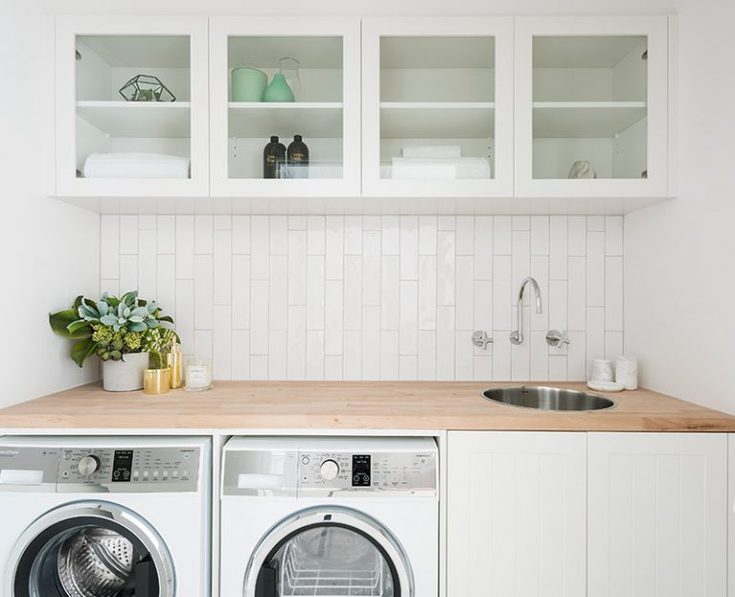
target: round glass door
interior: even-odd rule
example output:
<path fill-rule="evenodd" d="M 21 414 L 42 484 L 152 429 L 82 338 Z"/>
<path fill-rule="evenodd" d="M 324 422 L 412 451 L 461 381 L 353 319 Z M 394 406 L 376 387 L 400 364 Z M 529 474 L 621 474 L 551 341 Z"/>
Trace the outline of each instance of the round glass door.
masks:
<path fill-rule="evenodd" d="M 308 595 L 322 597 L 413 597 L 413 578 L 408 560 L 398 544 L 380 523 L 359 512 L 344 508 L 317 508 L 300 512 L 279 524 L 261 541 L 250 561 L 245 587 L 246 597 L 292 597 Z"/>
<path fill-rule="evenodd" d="M 111 504 L 87 503 L 67 506 L 52 511 L 43 516 L 27 529 L 16 547 L 16 563 L 13 575 L 12 585 L 15 597 L 171 597 L 173 593 L 173 566 L 170 557 L 157 533 L 134 513 Z"/>

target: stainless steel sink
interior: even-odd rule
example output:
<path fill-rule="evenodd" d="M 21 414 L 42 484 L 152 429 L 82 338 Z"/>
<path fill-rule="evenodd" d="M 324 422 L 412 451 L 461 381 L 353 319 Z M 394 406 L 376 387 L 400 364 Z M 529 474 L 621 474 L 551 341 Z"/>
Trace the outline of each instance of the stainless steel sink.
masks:
<path fill-rule="evenodd" d="M 615 405 L 614 401 L 604 397 L 579 391 L 553 387 L 520 387 L 493 388 L 485 390 L 483 394 L 485 398 L 502 404 L 548 411 L 584 411 L 606 409 Z"/>

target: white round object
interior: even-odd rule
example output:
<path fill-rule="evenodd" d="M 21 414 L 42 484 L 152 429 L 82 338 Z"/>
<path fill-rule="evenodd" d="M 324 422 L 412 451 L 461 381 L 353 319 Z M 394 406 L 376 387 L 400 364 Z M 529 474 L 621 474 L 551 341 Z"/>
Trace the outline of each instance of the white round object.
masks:
<path fill-rule="evenodd" d="M 339 472 L 339 465 L 333 460 L 325 460 L 321 465 L 320 471 L 322 478 L 329 481 L 333 480 L 338 476 Z"/>
<path fill-rule="evenodd" d="M 142 353 L 128 353 L 123 355 L 123 360 L 117 361 L 108 360 L 103 362 L 102 366 L 103 376 L 103 389 L 106 391 L 133 391 L 143 389 L 143 384 L 144 370 L 148 368 L 149 360 L 149 355 L 146 351 Z"/>
<path fill-rule="evenodd" d="M 618 392 L 624 389 L 624 385 L 611 381 L 595 380 L 591 380 L 587 382 L 587 387 L 594 390 L 604 392 Z"/>

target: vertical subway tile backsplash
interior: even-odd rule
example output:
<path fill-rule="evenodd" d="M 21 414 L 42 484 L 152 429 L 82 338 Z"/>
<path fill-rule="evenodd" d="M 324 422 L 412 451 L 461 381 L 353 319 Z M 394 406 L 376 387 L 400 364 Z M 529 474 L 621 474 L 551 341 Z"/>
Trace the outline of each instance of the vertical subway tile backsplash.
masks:
<path fill-rule="evenodd" d="M 155 297 L 175 319 L 186 353 L 213 357 L 217 379 L 257 379 L 584 380 L 591 358 L 616 358 L 623 348 L 623 219 L 619 216 L 272 216 L 131 216 L 103 215 L 100 275 L 102 290 L 117 293 L 136 288 L 147 297 Z M 516 317 L 515 300 L 521 279 L 532 274 L 542 287 L 544 312 L 538 316 L 527 298 L 523 307 L 525 344 L 514 348 L 507 339 Z M 543 339 L 548 328 L 569 331 L 570 346 L 550 349 Z M 496 341 L 484 350 L 471 345 L 472 330 L 485 329 Z"/>

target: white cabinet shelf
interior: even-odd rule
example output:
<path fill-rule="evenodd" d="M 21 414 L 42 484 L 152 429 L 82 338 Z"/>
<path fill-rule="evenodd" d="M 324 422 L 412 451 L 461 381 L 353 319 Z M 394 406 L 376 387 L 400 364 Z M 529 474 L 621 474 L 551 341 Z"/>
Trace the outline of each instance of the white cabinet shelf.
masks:
<path fill-rule="evenodd" d="M 306 138 L 341 138 L 343 127 L 343 102 L 307 102 L 285 103 L 241 102 L 229 102 L 229 115 L 230 135 L 237 137 L 258 137 L 266 139 L 274 134 L 286 135 L 300 134 Z"/>
<path fill-rule="evenodd" d="M 612 138 L 646 117 L 647 111 L 646 102 L 533 102 L 533 126 L 535 138 Z"/>
<path fill-rule="evenodd" d="M 190 116 L 191 102 L 137 102 L 115 101 L 78 101 L 77 106 L 77 115 L 106 134 L 116 137 L 151 138 L 189 138 L 191 133 Z"/>
<path fill-rule="evenodd" d="M 454 139 L 487 138 L 493 137 L 495 133 L 494 102 L 381 102 L 381 138 L 386 139 Z"/>

